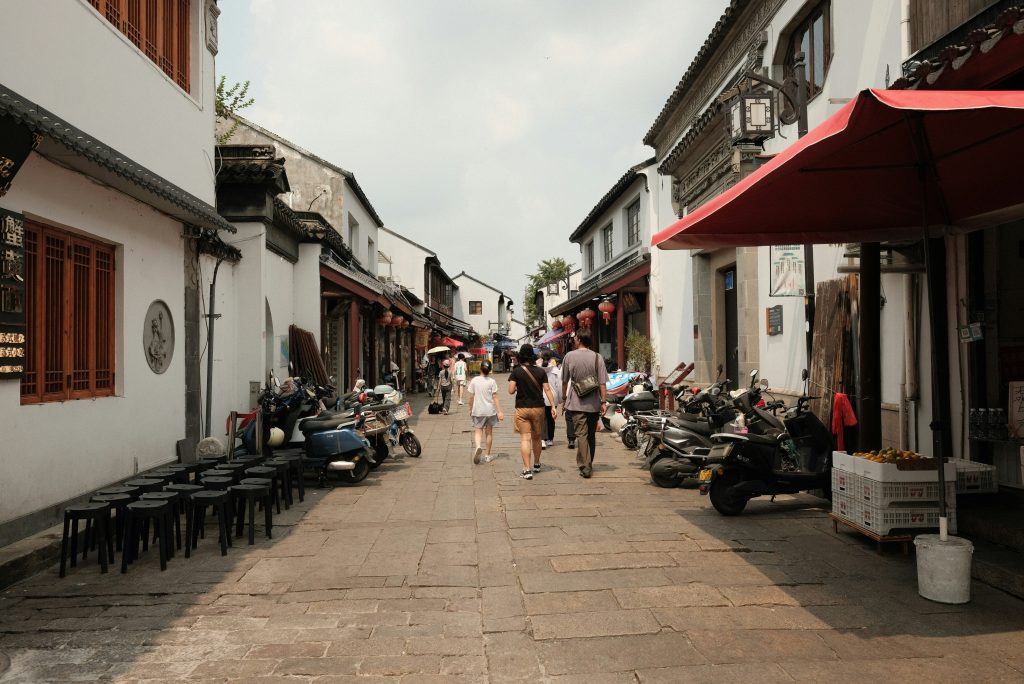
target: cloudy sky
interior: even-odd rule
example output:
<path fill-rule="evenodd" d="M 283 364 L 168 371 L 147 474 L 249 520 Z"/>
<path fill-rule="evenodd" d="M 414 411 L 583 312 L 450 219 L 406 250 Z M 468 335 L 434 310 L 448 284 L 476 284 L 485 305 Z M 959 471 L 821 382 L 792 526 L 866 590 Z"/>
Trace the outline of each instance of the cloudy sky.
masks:
<path fill-rule="evenodd" d="M 567 237 L 626 168 L 652 155 L 641 140 L 726 5 L 724 0 L 222 0 L 217 70 L 231 81 L 249 80 L 256 103 L 245 116 L 354 173 L 387 227 L 435 250 L 451 276 L 464 270 L 513 296 L 518 317 L 525 277 L 541 259 L 561 256 L 579 265 L 579 249 Z"/>

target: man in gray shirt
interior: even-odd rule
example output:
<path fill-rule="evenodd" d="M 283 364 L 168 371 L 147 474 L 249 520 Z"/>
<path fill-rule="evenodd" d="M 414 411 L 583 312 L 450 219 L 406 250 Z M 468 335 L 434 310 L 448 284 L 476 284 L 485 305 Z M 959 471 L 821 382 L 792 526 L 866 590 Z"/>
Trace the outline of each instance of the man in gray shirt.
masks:
<path fill-rule="evenodd" d="M 591 350 L 591 334 L 587 329 L 575 334 L 575 349 L 564 356 L 562 367 L 562 390 L 564 410 L 572 424 L 577 446 L 577 463 L 582 477 L 589 478 L 592 473 L 592 466 L 596 447 L 595 438 L 597 422 L 607 407 L 606 397 L 608 374 L 602 357 L 598 353 Z M 598 388 L 581 398 L 576 392 L 574 385 L 590 377 L 597 377 Z"/>

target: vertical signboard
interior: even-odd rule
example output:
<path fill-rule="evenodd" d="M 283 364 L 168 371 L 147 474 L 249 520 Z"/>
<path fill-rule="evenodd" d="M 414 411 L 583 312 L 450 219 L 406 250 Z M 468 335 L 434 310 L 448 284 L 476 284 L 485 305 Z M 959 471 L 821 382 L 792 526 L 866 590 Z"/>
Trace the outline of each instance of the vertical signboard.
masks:
<path fill-rule="evenodd" d="M 24 374 L 26 330 L 25 305 L 25 275 L 24 226 L 22 216 L 0 209 L 0 379 L 20 378 Z"/>
<path fill-rule="evenodd" d="M 805 293 L 805 257 L 802 245 L 771 245 L 770 250 L 770 271 L 771 275 L 769 296 L 776 297 L 803 297 Z"/>

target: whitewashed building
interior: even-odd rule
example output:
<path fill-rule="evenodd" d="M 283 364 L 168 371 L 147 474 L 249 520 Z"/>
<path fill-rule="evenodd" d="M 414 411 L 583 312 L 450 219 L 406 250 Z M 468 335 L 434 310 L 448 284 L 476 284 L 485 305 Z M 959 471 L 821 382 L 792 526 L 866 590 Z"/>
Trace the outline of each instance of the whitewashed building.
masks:
<path fill-rule="evenodd" d="M 498 289 L 477 279 L 463 271 L 452 278 L 457 286 L 455 302 L 455 316 L 469 324 L 477 333 L 490 337 L 496 334 L 511 337 L 510 333 L 512 317 L 513 301 Z"/>
<path fill-rule="evenodd" d="M 5 278 L 0 283 L 0 411 L 3 415 L 4 446 L 0 454 L 0 545 L 54 523 L 61 505 L 137 472 L 173 461 L 179 451 L 187 453 L 201 433 L 199 383 L 199 290 L 195 275 L 200 250 L 220 243 L 216 233 L 233 229 L 214 210 L 214 66 L 217 8 L 215 2 L 151 3 L 103 2 L 48 0 L 4 3 L 0 34 L 0 216 Z"/>

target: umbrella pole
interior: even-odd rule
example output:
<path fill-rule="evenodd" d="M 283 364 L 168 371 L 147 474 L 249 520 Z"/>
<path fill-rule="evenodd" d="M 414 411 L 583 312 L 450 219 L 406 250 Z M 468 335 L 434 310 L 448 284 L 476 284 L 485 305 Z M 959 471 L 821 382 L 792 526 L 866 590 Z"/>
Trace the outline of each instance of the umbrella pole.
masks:
<path fill-rule="evenodd" d="M 933 455 L 936 460 L 938 472 L 939 523 L 941 540 L 946 540 L 948 532 L 945 469 L 948 442 L 946 421 L 948 414 L 949 393 L 948 356 L 948 339 L 946 333 L 947 319 L 944 294 L 945 279 L 941 277 L 945 266 L 945 249 L 944 238 L 924 238 L 931 343 L 932 387 L 932 420 L 930 426 L 933 438 Z"/>

